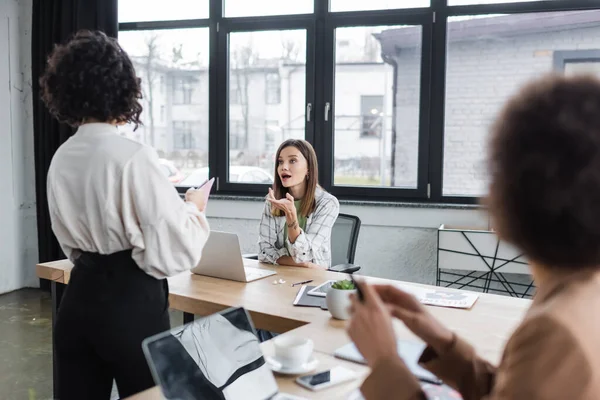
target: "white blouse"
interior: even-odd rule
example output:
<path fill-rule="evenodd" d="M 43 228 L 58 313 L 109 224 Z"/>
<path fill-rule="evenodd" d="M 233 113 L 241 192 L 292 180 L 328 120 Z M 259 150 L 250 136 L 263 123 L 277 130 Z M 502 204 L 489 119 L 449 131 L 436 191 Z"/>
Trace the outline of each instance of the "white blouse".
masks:
<path fill-rule="evenodd" d="M 52 228 L 66 256 L 74 263 L 81 251 L 108 254 L 132 248 L 132 256 L 137 265 L 148 274 L 157 278 L 171 276 L 192 268 L 199 263 L 203 247 L 209 235 L 209 226 L 205 216 L 193 203 L 184 202 L 160 169 L 157 152 L 150 147 L 120 136 L 116 127 L 109 124 L 93 123 L 83 125 L 55 153 L 49 169 L 47 182 L 48 200 Z"/>

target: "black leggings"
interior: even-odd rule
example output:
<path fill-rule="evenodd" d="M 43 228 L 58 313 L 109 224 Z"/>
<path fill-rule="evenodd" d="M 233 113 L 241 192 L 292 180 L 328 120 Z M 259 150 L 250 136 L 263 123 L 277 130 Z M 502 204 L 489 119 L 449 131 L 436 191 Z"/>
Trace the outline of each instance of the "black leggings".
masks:
<path fill-rule="evenodd" d="M 158 280 L 144 273 L 133 260 L 130 250 L 107 255 L 84 253 L 77 259 L 58 311 L 54 332 L 58 372 L 58 392 L 60 400 L 83 399 L 96 400 L 109 400 L 114 379 L 121 397 L 126 397 L 149 388 L 155 385 L 141 347 L 142 339 L 170 329 L 168 309 L 168 280 Z"/>

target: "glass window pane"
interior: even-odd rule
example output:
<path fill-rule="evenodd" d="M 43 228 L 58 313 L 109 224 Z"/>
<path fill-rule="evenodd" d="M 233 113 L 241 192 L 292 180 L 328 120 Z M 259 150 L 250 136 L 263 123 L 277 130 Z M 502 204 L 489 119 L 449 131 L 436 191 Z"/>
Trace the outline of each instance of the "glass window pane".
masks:
<path fill-rule="evenodd" d="M 368 1 L 360 0 L 330 0 L 330 9 L 332 12 L 355 11 L 373 10 L 396 9 L 403 9 L 425 7 L 430 7 L 430 0 L 372 0 Z"/>
<path fill-rule="evenodd" d="M 228 79 L 229 107 L 228 133 L 229 137 L 229 182 L 264 183 L 266 179 L 271 180 L 274 169 L 274 153 L 281 142 L 289 138 L 305 138 L 306 38 L 306 30 L 236 32 L 229 34 L 229 75 Z"/>
<path fill-rule="evenodd" d="M 543 0 L 448 0 L 448 5 L 452 6 L 457 5 L 463 5 L 484 4 L 488 4 L 509 3 L 523 3 L 541 1 Z M 550 0 L 548 1 L 554 1 Z"/>
<path fill-rule="evenodd" d="M 229 17 L 266 16 L 277 15 L 283 15 L 302 14 L 313 13 L 314 9 L 314 0 L 247 0 L 224 0 L 224 16 Z"/>
<path fill-rule="evenodd" d="M 209 0 L 171 0 L 167 1 L 161 0 L 118 0 L 118 18 L 119 22 L 165 21 L 170 20 L 199 19 L 209 18 Z"/>
<path fill-rule="evenodd" d="M 449 196 L 480 196 L 486 194 L 488 181 L 486 172 L 485 159 L 489 128 L 503 104 L 527 81 L 553 71 L 556 64 L 559 73 L 564 71 L 570 51 L 577 50 L 582 53 L 600 49 L 600 21 L 596 17 L 597 11 L 578 11 L 574 12 L 533 13 L 504 15 L 485 15 L 449 18 L 448 27 L 448 44 L 445 103 L 445 132 L 443 170 L 443 194 Z M 567 72 L 573 72 L 577 67 L 572 65 L 566 67 Z M 591 52 L 596 53 L 595 64 L 590 65 L 591 70 L 597 68 L 597 52 Z M 576 62 L 585 61 L 577 55 Z"/>
<path fill-rule="evenodd" d="M 143 125 L 134 131 L 132 127 L 121 127 L 121 134 L 150 145 L 158 151 L 161 162 L 169 172 L 169 180 L 177 185 L 192 186 L 201 184 L 208 175 L 208 123 L 208 72 L 209 38 L 208 28 L 155 31 L 128 31 L 119 33 L 119 41 L 124 50 L 128 52 L 142 81 L 143 99 L 142 98 L 143 112 L 141 116 Z"/>
<path fill-rule="evenodd" d="M 336 30 L 334 125 L 334 185 L 417 188 L 421 55 L 421 26 L 386 26 L 382 27 L 362 27 L 340 28 Z"/>

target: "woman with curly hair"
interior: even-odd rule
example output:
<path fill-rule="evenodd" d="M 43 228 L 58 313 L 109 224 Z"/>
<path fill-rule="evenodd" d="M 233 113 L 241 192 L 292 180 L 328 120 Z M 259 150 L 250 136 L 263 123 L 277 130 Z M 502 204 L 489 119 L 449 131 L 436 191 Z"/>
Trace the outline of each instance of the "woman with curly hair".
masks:
<path fill-rule="evenodd" d="M 465 400 L 549 400 L 600 399 L 600 319 L 594 314 L 600 305 L 600 159 L 600 80 L 591 76 L 564 77 L 551 75 L 531 82 L 508 101 L 492 128 L 489 154 L 490 190 L 487 202 L 498 236 L 520 248 L 527 256 L 537 289 L 535 297 L 523 320 L 506 343 L 500 364 L 495 366 L 478 356 L 474 347 L 436 319 L 411 295 L 393 286 L 372 286 L 362 283 L 364 300 L 353 299 L 353 319 L 349 326 L 349 334 L 371 367 L 371 374 L 360 389 L 367 400 L 391 399 L 414 400 L 426 398 L 419 383 L 396 352 L 397 345 L 391 318 L 398 318 L 427 345 L 419 360 L 420 364 L 458 391 Z"/>
<path fill-rule="evenodd" d="M 141 86 L 130 59 L 115 40 L 100 32 L 80 31 L 66 44 L 57 46 L 49 57 L 47 68 L 41 79 L 42 97 L 50 112 L 60 121 L 77 128 L 77 132 L 59 148 L 52 159 L 47 178 L 48 202 L 53 231 L 67 257 L 74 263 L 70 281 L 61 303 L 54 330 L 58 373 L 58 392 L 60 400 L 79 399 L 109 399 L 114 378 L 122 398 L 154 386 L 153 380 L 142 352 L 141 343 L 144 338 L 169 329 L 167 277 L 192 268 L 199 262 L 209 229 L 204 213 L 206 195 L 200 190 L 189 190 L 184 203 L 161 171 L 156 150 L 118 135 L 117 126 L 126 123 L 140 124 L 141 104 Z"/>

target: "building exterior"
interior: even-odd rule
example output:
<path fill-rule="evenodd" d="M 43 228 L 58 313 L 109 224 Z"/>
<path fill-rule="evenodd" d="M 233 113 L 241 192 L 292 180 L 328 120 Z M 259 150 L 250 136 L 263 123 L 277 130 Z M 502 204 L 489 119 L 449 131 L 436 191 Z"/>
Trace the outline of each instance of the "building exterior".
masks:
<path fill-rule="evenodd" d="M 445 105 L 444 195 L 481 195 L 487 191 L 484 161 L 488 128 L 505 100 L 528 80 L 554 70 L 570 73 L 586 71 L 600 72 L 600 11 L 537 13 L 454 18 L 449 20 Z M 343 177 L 357 178 L 349 184 L 372 184 L 415 187 L 417 181 L 421 83 L 421 26 L 367 32 L 372 41 L 359 37 L 356 41 L 338 40 L 335 70 L 335 91 L 331 114 L 334 125 L 335 182 L 344 184 Z M 243 67 L 230 69 L 228 121 L 230 164 L 259 166 L 271 172 L 276 147 L 286 138 L 303 138 L 306 122 L 306 64 L 282 59 L 262 59 L 257 57 L 250 63 L 242 63 Z M 145 57 L 134 57 L 136 68 L 144 83 L 144 125 L 134 132 L 124 133 L 156 147 L 160 154 L 180 167 L 195 168 L 206 166 L 208 159 L 208 68 L 195 64 L 175 64 Z"/>

